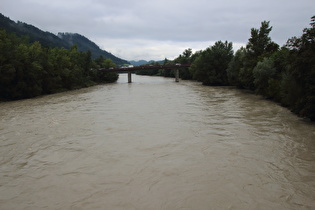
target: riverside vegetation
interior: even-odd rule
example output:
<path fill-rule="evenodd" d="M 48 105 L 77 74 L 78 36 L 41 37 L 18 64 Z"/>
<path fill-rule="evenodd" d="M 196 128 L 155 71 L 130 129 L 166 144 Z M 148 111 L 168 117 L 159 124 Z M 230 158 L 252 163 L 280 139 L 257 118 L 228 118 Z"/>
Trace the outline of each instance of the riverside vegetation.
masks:
<path fill-rule="evenodd" d="M 34 97 L 45 94 L 48 94 L 85 87 L 100 83 L 117 81 L 118 77 L 117 73 L 107 73 L 97 70 L 101 67 L 106 68 L 116 66 L 110 59 L 106 59 L 102 57 L 92 60 L 90 52 L 82 52 L 78 51 L 75 45 L 71 49 L 43 47 L 39 42 L 29 43 L 26 38 L 20 38 L 13 34 L 9 34 L 4 30 L 0 30 L 0 98 L 3 100 L 14 100 Z"/>
<path fill-rule="evenodd" d="M 199 81 L 206 85 L 231 85 L 254 91 L 258 94 L 275 101 L 288 108 L 300 116 L 315 120 L 315 16 L 313 16 L 309 28 L 304 29 L 301 37 L 294 37 L 288 40 L 286 45 L 281 47 L 270 39 L 269 33 L 272 29 L 268 21 L 263 21 L 259 29 L 251 28 L 251 35 L 246 46 L 241 48 L 234 53 L 232 43 L 227 41 L 218 41 L 213 45 L 204 50 L 193 53 L 191 49 L 187 49 L 173 61 L 164 60 L 164 64 L 172 64 L 176 63 L 185 64 L 191 63 L 190 68 L 180 70 L 181 79 L 191 79 Z M 101 56 L 94 60 L 90 51 L 81 52 L 75 44 L 70 48 L 45 46 L 39 41 L 31 42 L 25 36 L 21 37 L 0 28 L 0 100 L 11 100 L 27 98 L 53 93 L 85 87 L 104 82 L 115 82 L 119 76 L 115 73 L 104 73 L 96 69 L 114 67 L 115 63 L 110 59 Z M 149 71 L 138 71 L 137 74 L 156 75 L 169 77 L 174 75 L 174 71 L 161 69 Z M 67 39 L 69 34 L 60 34 Z M 12 23 L 7 25 L 10 29 Z"/>
<path fill-rule="evenodd" d="M 96 70 L 100 68 L 108 68 L 127 62 L 101 49 L 94 43 L 79 34 L 59 33 L 58 36 L 48 32 L 44 32 L 34 26 L 19 22 L 14 22 L 0 13 L 0 100 L 14 100 L 35 97 L 40 95 L 53 93 L 85 87 L 101 83 L 113 82 L 118 79 L 117 73 L 106 73 Z"/>
<path fill-rule="evenodd" d="M 294 37 L 288 40 L 286 45 L 282 47 L 272 41 L 269 35 L 272 29 L 268 21 L 263 21 L 259 29 L 251 28 L 251 35 L 246 46 L 241 48 L 234 53 L 233 51 L 232 42 L 226 42 L 218 41 L 213 45 L 204 50 L 193 53 L 191 49 L 187 49 L 180 55 L 172 61 L 165 59 L 164 64 L 178 63 L 183 64 L 190 63 L 192 67 L 180 70 L 180 77 L 183 79 L 191 79 L 199 81 L 206 85 L 231 85 L 250 90 L 262 95 L 267 98 L 275 101 L 288 108 L 300 116 L 315 120 L 315 15 L 311 19 L 310 28 L 304 29 L 301 37 Z M 155 75 L 170 77 L 174 76 L 173 70 L 164 70 L 163 69 L 143 72 L 139 70 L 138 74 Z"/>

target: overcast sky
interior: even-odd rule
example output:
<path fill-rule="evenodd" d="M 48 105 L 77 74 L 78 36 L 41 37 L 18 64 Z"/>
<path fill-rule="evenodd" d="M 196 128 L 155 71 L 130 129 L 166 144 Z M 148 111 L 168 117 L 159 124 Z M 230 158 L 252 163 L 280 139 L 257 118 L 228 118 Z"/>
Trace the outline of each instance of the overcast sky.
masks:
<path fill-rule="evenodd" d="M 233 42 L 235 50 L 246 44 L 250 36 L 250 28 L 259 28 L 262 21 L 267 20 L 273 28 L 270 34 L 273 41 L 282 46 L 291 37 L 301 35 L 304 28 L 309 27 L 310 18 L 315 15 L 315 0 L 1 0 L 0 7 L 0 12 L 15 21 L 19 20 L 33 25 L 43 30 L 54 33 L 65 32 L 78 33 L 85 36 L 104 49 L 121 58 L 128 60 L 161 60 L 165 58 L 172 59 L 176 57 L 186 49 L 203 50 L 220 40 Z"/>

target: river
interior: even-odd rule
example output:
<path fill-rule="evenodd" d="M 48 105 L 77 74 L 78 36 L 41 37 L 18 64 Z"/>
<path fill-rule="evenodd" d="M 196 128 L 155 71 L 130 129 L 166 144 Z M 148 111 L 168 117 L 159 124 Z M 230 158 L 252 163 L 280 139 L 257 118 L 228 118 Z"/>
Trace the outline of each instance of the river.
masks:
<path fill-rule="evenodd" d="M 175 83 L 173 78 L 152 77 L 132 75 L 133 83 L 127 84 L 127 74 L 122 74 L 116 83 L 96 86 L 84 89 L 39 97 L 40 98 L 0 103 L 0 210 L 23 209 L 126 209 L 155 210 L 198 209 L 202 210 L 217 209 L 275 209 L 280 210 L 315 209 L 315 125 L 297 117 L 284 108 L 259 96 L 229 87 L 208 87 L 192 81 L 182 81 Z"/>

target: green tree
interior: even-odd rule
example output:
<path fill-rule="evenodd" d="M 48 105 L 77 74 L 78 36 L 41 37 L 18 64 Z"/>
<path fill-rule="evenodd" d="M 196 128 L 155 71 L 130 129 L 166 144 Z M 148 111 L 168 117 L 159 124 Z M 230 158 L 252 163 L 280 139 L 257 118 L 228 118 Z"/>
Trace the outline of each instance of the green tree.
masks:
<path fill-rule="evenodd" d="M 173 61 L 176 63 L 181 64 L 189 64 L 191 63 L 192 49 L 188 48 L 189 49 L 185 49 L 183 53 L 177 58 Z M 192 75 L 188 68 L 181 68 L 180 71 L 180 77 L 183 79 L 192 79 Z"/>
<path fill-rule="evenodd" d="M 302 36 L 298 38 L 294 37 L 288 40 L 287 45 L 291 51 L 291 67 L 286 74 L 287 78 L 286 81 L 297 86 L 294 90 L 290 89 L 288 84 L 282 86 L 288 87 L 287 92 L 291 99 L 289 100 L 291 109 L 302 116 L 305 116 L 315 121 L 315 55 L 315 16 L 313 16 L 310 23 L 311 27 L 303 30 Z M 295 99 L 292 103 L 292 97 Z"/>
<path fill-rule="evenodd" d="M 59 63 L 60 59 L 59 58 L 59 54 L 60 50 L 57 48 L 46 48 L 45 50 L 43 64 L 43 93 L 46 94 L 50 94 L 58 92 L 62 90 L 63 90 L 62 85 L 61 69 L 62 67 Z"/>
<path fill-rule="evenodd" d="M 271 22 L 267 21 L 263 21 L 261 24 L 261 25 L 260 29 L 251 28 L 251 38 L 249 38 L 249 42 L 248 42 L 246 47 L 247 51 L 249 57 L 256 58 L 257 58 L 262 55 L 267 51 L 267 48 L 269 51 L 269 46 L 273 45 L 272 44 L 271 38 L 269 36 L 270 31 L 271 33 L 272 27 L 268 25 Z"/>
<path fill-rule="evenodd" d="M 254 81 L 253 70 L 259 61 L 262 61 L 264 57 L 268 57 L 278 50 L 279 46 L 275 43 L 271 41 L 269 34 L 273 28 L 269 26 L 269 21 L 262 21 L 260 29 L 251 28 L 251 36 L 246 46 L 246 56 L 243 62 L 243 66 L 240 70 L 239 75 L 240 86 L 247 89 L 254 90 L 255 88 Z"/>
<path fill-rule="evenodd" d="M 110 69 L 108 68 L 113 68 L 116 66 L 112 61 L 111 59 L 107 59 L 100 56 L 99 58 L 95 60 L 96 66 L 97 64 L 97 69 L 92 70 L 94 71 L 94 78 L 93 80 L 98 83 L 113 82 L 117 80 L 118 78 L 118 74 L 114 72 L 109 72 L 101 71 L 97 70 L 100 68 Z"/>
<path fill-rule="evenodd" d="M 227 41 L 223 42 L 218 40 L 211 48 L 207 48 L 206 50 L 202 52 L 200 56 L 192 63 L 191 70 L 194 74 L 193 73 L 193 78 L 201 82 L 205 85 L 228 85 L 227 69 L 230 62 L 233 57 L 233 52 L 232 43 Z"/>
<path fill-rule="evenodd" d="M 191 71 L 193 75 L 193 79 L 204 83 L 207 77 L 207 71 L 210 67 L 209 66 L 208 58 L 210 53 L 210 48 L 208 48 L 205 50 L 200 52 L 200 53 L 198 56 L 191 65 L 190 67 L 190 71 Z"/>
<path fill-rule="evenodd" d="M 290 54 L 289 49 L 285 47 L 283 47 L 278 51 L 276 52 L 270 57 L 273 61 L 273 65 L 276 71 L 273 77 L 270 79 L 268 88 L 269 98 L 272 99 L 277 102 L 282 103 L 283 98 L 282 85 L 284 77 L 285 74 L 288 68 L 290 68 L 290 57 L 289 59 Z"/>
<path fill-rule="evenodd" d="M 25 92 L 24 96 L 28 98 L 38 96 L 42 94 L 42 83 L 43 65 L 42 67 L 43 52 L 41 44 L 39 42 L 35 42 L 29 46 L 27 50 L 28 54 L 25 59 L 26 59 L 24 63 L 24 76 L 23 80 L 24 80 L 27 87 L 24 91 L 26 91 Z"/>
<path fill-rule="evenodd" d="M 244 66 L 244 62 L 246 54 L 246 52 L 245 48 L 242 47 L 238 50 L 237 50 L 231 61 L 228 66 L 227 73 L 229 84 L 232 85 L 236 86 L 241 87 L 240 78 L 240 72 L 241 70 Z"/>
<path fill-rule="evenodd" d="M 25 37 L 20 38 L 13 34 L 9 34 L 4 30 L 0 30 L 0 99 L 8 100 L 34 97 L 43 94 L 47 94 L 84 87 L 100 82 L 112 82 L 117 80 L 118 76 L 116 73 L 107 73 L 98 71 L 98 67 L 114 67 L 115 65 L 110 59 L 100 59 L 101 63 L 98 65 L 92 61 L 90 52 L 79 52 L 75 45 L 71 49 L 57 48 L 43 48 L 39 42 L 29 43 Z"/>
<path fill-rule="evenodd" d="M 14 35 L 10 35 L 4 30 L 0 30 L 0 83 L 0 99 L 6 99 L 10 98 L 10 93 L 12 85 L 13 82 L 16 76 L 16 71 L 14 63 L 15 61 L 16 55 L 15 55 L 17 44 L 20 40 Z"/>
<path fill-rule="evenodd" d="M 170 77 L 174 77 L 174 72 L 170 69 L 159 69 L 156 75 L 159 76 Z M 174 64 L 174 62 L 165 58 L 163 64 L 164 65 L 169 65 Z"/>
<path fill-rule="evenodd" d="M 267 58 L 267 57 L 262 61 L 258 62 L 258 63 L 256 66 L 253 71 L 255 88 L 256 88 L 255 91 L 259 94 L 266 96 L 266 97 L 270 97 L 271 95 L 269 92 L 270 87 L 268 86 L 272 85 L 272 80 L 276 73 L 276 68 L 275 70 L 273 59 L 271 58 Z"/>

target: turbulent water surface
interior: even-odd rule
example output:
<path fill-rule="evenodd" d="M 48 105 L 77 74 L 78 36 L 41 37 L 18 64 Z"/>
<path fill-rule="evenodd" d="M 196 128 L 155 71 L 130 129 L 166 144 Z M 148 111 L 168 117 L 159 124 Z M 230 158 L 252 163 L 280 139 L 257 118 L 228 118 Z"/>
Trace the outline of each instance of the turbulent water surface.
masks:
<path fill-rule="evenodd" d="M 133 76 L 133 84 L 127 84 L 127 75 L 123 74 L 116 83 L 20 101 L 0 103 L 0 210 L 23 209 L 164 209 L 170 210 L 179 209 L 284 209 L 315 209 L 315 125 L 298 118 L 287 110 L 258 96 L 229 87 L 206 87 L 196 82 L 182 81 L 175 83 L 174 79 L 157 77 Z"/>

